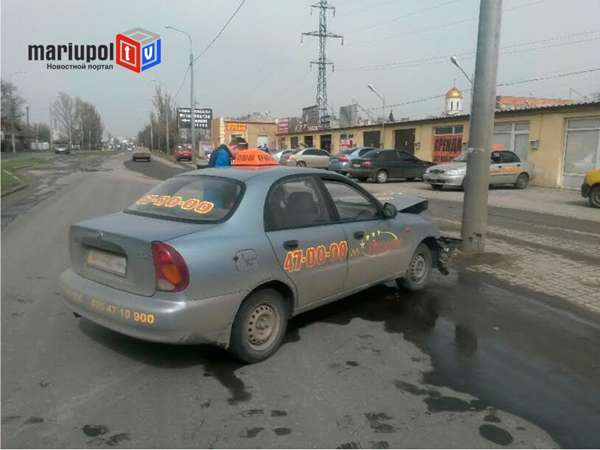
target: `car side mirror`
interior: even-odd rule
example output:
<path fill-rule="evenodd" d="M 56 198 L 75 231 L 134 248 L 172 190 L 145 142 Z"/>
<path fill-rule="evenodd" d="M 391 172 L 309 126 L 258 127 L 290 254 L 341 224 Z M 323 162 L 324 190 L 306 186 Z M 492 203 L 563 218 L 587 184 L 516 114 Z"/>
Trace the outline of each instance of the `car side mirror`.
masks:
<path fill-rule="evenodd" d="M 396 217 L 398 213 L 397 209 L 394 204 L 388 203 L 386 202 L 383 206 L 383 214 L 386 219 L 390 219 Z"/>

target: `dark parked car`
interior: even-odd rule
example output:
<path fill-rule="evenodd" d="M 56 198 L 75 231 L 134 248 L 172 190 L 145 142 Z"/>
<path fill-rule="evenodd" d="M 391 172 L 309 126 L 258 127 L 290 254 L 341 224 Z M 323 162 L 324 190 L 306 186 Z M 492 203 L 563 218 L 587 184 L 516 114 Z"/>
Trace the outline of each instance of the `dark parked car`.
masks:
<path fill-rule="evenodd" d="M 353 159 L 359 158 L 363 156 L 367 153 L 375 149 L 372 147 L 356 147 L 344 150 L 337 154 L 331 156 L 328 169 L 329 170 L 342 174 L 346 175 Z"/>
<path fill-rule="evenodd" d="M 425 170 L 434 163 L 421 160 L 406 151 L 390 149 L 383 150 L 374 150 L 365 154 L 362 158 L 357 158 L 352 161 L 348 172 L 350 176 L 357 178 L 361 181 L 365 181 L 369 179 L 377 181 L 379 183 L 384 183 L 390 179 L 400 178 L 410 180 L 423 177 Z"/>

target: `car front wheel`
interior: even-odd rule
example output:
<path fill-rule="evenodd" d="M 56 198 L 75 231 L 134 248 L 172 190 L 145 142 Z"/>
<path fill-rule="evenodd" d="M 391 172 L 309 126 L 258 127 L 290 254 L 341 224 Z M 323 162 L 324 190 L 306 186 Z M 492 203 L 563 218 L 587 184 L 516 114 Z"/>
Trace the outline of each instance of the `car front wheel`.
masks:
<path fill-rule="evenodd" d="M 232 327 L 230 350 L 237 358 L 244 362 L 251 363 L 257 362 L 265 359 L 272 355 L 279 347 L 286 332 L 288 312 L 285 302 L 280 293 L 272 289 L 264 289 L 253 294 L 243 302 L 237 314 Z"/>
<path fill-rule="evenodd" d="M 416 249 L 412 257 L 407 270 L 405 276 L 397 280 L 398 286 L 410 291 L 417 291 L 426 287 L 431 276 L 433 265 L 433 260 L 431 251 L 425 243 L 421 243 Z"/>
<path fill-rule="evenodd" d="M 588 198 L 589 204 L 593 207 L 600 208 L 600 185 L 595 185 L 591 190 Z"/>
<path fill-rule="evenodd" d="M 296 164 L 297 167 L 306 167 L 306 163 L 302 161 L 298 161 Z"/>
<path fill-rule="evenodd" d="M 433 184 L 431 185 L 433 190 L 441 190 L 443 189 L 443 185 L 439 184 Z"/>

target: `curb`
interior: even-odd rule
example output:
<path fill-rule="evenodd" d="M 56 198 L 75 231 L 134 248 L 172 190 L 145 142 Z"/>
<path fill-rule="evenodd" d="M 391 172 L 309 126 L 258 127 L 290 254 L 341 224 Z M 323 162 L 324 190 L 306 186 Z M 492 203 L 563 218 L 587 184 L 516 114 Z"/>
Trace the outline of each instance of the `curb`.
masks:
<path fill-rule="evenodd" d="M 2 192 L 1 197 L 4 197 L 24 189 L 29 186 L 28 184 L 24 183 L 4 192 Z"/>

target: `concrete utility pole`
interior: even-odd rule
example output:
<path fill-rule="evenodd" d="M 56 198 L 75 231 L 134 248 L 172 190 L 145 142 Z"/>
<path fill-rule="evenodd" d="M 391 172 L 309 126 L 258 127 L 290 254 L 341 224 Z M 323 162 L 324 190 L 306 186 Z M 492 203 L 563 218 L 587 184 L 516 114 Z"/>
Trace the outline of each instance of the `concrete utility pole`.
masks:
<path fill-rule="evenodd" d="M 335 7 L 328 5 L 328 0 L 321 0 L 311 5 L 311 8 L 319 8 L 319 30 L 301 33 L 301 37 L 306 36 L 319 37 L 319 59 L 316 61 L 311 61 L 309 65 L 318 65 L 318 77 L 316 98 L 319 114 L 319 126 L 320 128 L 323 118 L 328 115 L 327 110 L 327 66 L 329 65 L 333 68 L 333 63 L 326 58 L 326 43 L 328 38 L 341 38 L 343 46 L 343 36 L 328 32 L 327 27 L 327 11 L 332 10 L 335 17 Z"/>
<path fill-rule="evenodd" d="M 494 121 L 497 70 L 501 24 L 502 0 L 481 0 L 480 7 L 476 61 L 473 96 L 470 120 L 469 147 L 467 151 L 467 167 L 464 193 L 463 216 L 461 236 L 462 240 L 462 250 L 467 253 L 478 253 L 484 251 L 487 225 L 488 192 L 489 182 L 490 151 Z"/>

